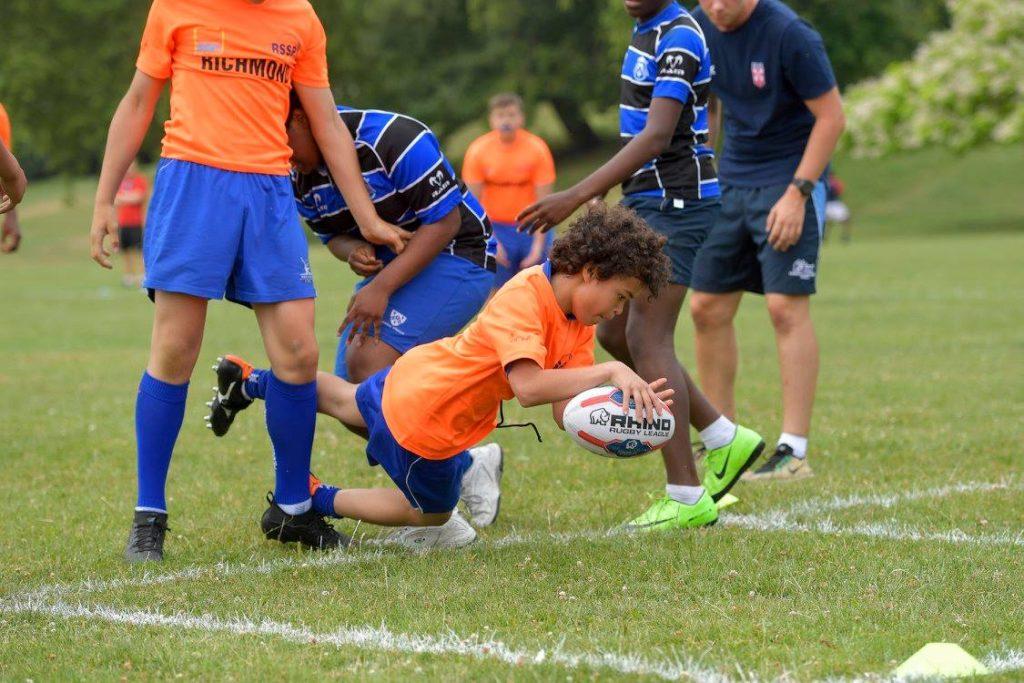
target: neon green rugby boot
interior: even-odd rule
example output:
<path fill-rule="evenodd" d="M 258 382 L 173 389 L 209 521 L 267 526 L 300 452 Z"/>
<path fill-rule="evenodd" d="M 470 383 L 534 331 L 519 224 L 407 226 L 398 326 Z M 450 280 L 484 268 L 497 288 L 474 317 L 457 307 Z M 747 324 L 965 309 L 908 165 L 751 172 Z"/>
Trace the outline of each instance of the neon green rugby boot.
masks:
<path fill-rule="evenodd" d="M 735 436 L 729 444 L 718 449 L 708 450 L 705 459 L 705 474 L 702 482 L 705 489 L 716 502 L 728 492 L 744 473 L 758 458 L 766 445 L 759 433 L 737 424 Z"/>
<path fill-rule="evenodd" d="M 657 500 L 642 514 L 622 527 L 624 531 L 633 532 L 666 531 L 681 529 L 687 529 L 713 525 L 718 520 L 718 508 L 706 490 L 695 504 L 687 505 L 674 500 L 667 495 Z"/>

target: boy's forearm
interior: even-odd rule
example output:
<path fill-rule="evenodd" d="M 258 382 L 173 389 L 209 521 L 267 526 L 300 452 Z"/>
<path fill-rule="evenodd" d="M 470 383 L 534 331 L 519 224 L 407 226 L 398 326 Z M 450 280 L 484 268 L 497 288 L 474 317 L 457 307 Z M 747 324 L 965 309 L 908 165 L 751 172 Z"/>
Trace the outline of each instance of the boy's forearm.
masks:
<path fill-rule="evenodd" d="M 374 286 L 382 288 L 390 295 L 422 271 L 456 236 L 460 228 L 460 211 L 455 209 L 437 223 L 422 226 L 416 231 L 403 252 L 384 267 L 374 280 Z"/>
<path fill-rule="evenodd" d="M 563 369 L 542 370 L 534 363 L 536 371 L 532 372 L 521 382 L 512 386 L 520 403 L 525 407 L 549 404 L 572 398 L 583 391 L 608 383 L 611 377 L 611 368 L 609 363 L 603 363 L 587 367 Z"/>
<path fill-rule="evenodd" d="M 324 117 L 311 118 L 312 131 L 327 166 L 346 203 L 358 225 L 368 225 L 377 220 L 376 211 L 362 177 L 354 142 L 348 129 L 342 121 L 336 110 L 332 110 L 331 114 Z"/>
<path fill-rule="evenodd" d="M 339 260 L 343 262 L 347 262 L 352 251 L 362 246 L 370 245 L 365 240 L 348 235 L 336 235 L 326 243 L 328 250 Z"/>
<path fill-rule="evenodd" d="M 0 180 L 5 184 L 13 185 L 23 179 L 24 173 L 19 163 L 12 153 L 2 144 L 0 144 Z"/>
<path fill-rule="evenodd" d="M 96 195 L 96 204 L 112 204 L 119 186 L 131 162 L 136 156 L 152 119 L 156 101 L 148 102 L 130 90 L 119 104 L 110 124 L 100 177 Z"/>

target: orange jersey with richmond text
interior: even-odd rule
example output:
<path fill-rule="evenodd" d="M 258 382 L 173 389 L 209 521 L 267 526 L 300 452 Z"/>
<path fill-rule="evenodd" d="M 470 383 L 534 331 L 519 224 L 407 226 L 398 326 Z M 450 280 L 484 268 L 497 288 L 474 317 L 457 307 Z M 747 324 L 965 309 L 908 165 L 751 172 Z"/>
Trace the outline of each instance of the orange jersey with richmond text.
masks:
<path fill-rule="evenodd" d="M 291 171 L 285 126 L 292 81 L 311 87 L 328 87 L 325 32 L 308 0 L 265 0 L 261 4 L 242 0 L 153 0 L 142 40 L 136 68 L 153 78 L 171 80 L 171 114 L 165 125 L 162 155 L 228 170 L 286 176 Z"/>
<path fill-rule="evenodd" d="M 590 366 L 594 361 L 594 328 L 567 317 L 558 304 L 544 266 L 536 266 L 522 271 L 498 291 L 482 310 L 476 320 L 457 335 L 413 348 L 397 360 L 385 381 L 382 400 L 384 418 L 396 441 L 404 448 L 427 459 L 445 459 L 475 445 L 494 429 L 501 401 L 513 399 L 514 395 L 506 375 L 506 367 L 515 360 L 531 359 L 544 369 Z"/>

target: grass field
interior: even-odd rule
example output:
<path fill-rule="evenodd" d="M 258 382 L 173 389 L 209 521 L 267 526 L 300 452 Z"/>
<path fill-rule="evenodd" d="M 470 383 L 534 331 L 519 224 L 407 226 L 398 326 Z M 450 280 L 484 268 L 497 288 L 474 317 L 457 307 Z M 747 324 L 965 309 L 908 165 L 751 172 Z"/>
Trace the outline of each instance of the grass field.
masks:
<path fill-rule="evenodd" d="M 22 252 L 0 258 L 0 518 L 0 676 L 2 680 L 220 678 L 497 679 L 680 678 L 688 681 L 878 679 L 928 641 L 955 641 L 999 672 L 987 681 L 1024 677 L 1024 526 L 1020 446 L 1024 419 L 1024 219 L 1014 187 L 1024 170 L 1018 148 L 954 158 L 932 153 L 891 162 L 848 162 L 841 166 L 858 219 L 853 243 L 825 245 L 815 312 L 824 357 L 811 454 L 817 478 L 799 483 L 737 486 L 740 500 L 711 531 L 661 536 L 606 535 L 604 531 L 640 512 L 665 481 L 655 457 L 615 463 L 575 449 L 540 410 L 510 412 L 542 423 L 543 445 L 526 432 L 503 430 L 496 435 L 508 453 L 501 516 L 473 547 L 453 554 L 407 555 L 367 543 L 346 553 L 317 555 L 263 541 L 256 528 L 273 467 L 260 409 L 244 414 L 227 440 L 217 440 L 201 425 L 214 356 L 228 350 L 264 360 L 253 316 L 237 306 L 215 303 L 169 480 L 171 519 L 167 560 L 158 567 L 127 567 L 120 561 L 134 495 L 133 400 L 147 347 L 151 305 L 87 259 L 88 182 L 79 184 L 80 205 L 65 209 L 60 185 L 38 184 L 22 209 L 26 236 Z M 742 358 L 739 405 L 743 422 L 776 439 L 779 402 L 774 348 L 763 306 L 752 297 L 738 318 Z M 366 467 L 360 441 L 326 419 L 320 419 L 313 464 L 322 477 L 349 485 L 385 484 L 385 475 Z M 323 368 L 332 366 L 335 328 L 354 279 L 322 249 L 313 250 Z M 680 356 L 691 360 L 691 326 L 679 330 Z"/>

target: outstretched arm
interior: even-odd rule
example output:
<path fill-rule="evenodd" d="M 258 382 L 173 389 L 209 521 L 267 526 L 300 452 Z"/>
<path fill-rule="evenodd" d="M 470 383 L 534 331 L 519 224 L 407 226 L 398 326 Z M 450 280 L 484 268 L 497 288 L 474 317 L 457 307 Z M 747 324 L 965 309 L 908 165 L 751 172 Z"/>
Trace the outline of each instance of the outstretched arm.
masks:
<path fill-rule="evenodd" d="M 683 108 L 683 103 L 674 98 L 656 97 L 652 100 L 645 128 L 608 161 L 591 174 L 569 189 L 552 194 L 539 200 L 522 211 L 517 218 L 520 230 L 537 231 L 546 231 L 563 221 L 584 203 L 592 198 L 603 195 L 616 185 L 626 180 L 646 163 L 660 155 L 669 144 Z"/>
<path fill-rule="evenodd" d="M 623 392 L 623 410 L 627 409 L 631 399 L 637 407 L 642 418 L 651 420 L 670 404 L 665 402 L 672 396 L 673 390 L 658 390 L 666 382 L 664 378 L 648 383 L 623 363 L 615 361 L 585 367 L 545 370 L 531 359 L 522 359 L 510 363 L 506 368 L 509 383 L 516 397 L 524 407 L 567 401 L 583 391 L 606 384 L 611 384 Z"/>
<path fill-rule="evenodd" d="M 167 80 L 154 78 L 137 69 L 128 91 L 119 104 L 110 124 L 101 172 L 96 194 L 90 237 L 92 258 L 101 266 L 108 269 L 112 267 L 105 242 L 109 236 L 111 248 L 116 251 L 119 246 L 118 229 L 114 207 L 114 200 L 119 186 L 131 162 L 136 156 L 152 119 L 156 103 Z"/>

